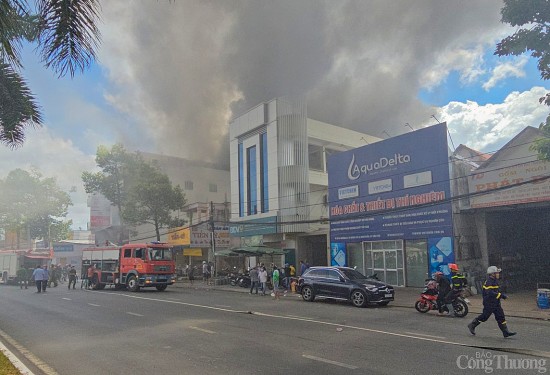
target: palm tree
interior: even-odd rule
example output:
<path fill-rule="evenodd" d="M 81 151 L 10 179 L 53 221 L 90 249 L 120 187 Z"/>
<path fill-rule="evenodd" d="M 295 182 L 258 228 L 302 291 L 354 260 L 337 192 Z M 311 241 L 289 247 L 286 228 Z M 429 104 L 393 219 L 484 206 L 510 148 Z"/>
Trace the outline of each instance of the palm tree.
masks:
<path fill-rule="evenodd" d="M 0 142 L 12 148 L 22 145 L 25 138 L 25 129 L 42 125 L 42 114 L 34 96 L 20 73 L 23 66 L 20 56 L 20 51 L 24 42 L 36 43 L 38 52 L 46 68 L 51 68 L 61 78 L 69 73 L 72 78 L 77 71 L 84 71 L 96 57 L 95 51 L 100 41 L 100 34 L 96 24 L 99 19 L 100 6 L 98 0 L 37 0 L 31 5 L 25 0 L 0 0 Z"/>

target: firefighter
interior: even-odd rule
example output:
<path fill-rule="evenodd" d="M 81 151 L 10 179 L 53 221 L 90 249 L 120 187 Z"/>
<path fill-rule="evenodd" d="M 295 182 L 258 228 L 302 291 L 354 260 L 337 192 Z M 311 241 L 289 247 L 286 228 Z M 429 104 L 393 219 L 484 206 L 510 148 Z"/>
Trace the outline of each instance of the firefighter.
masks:
<path fill-rule="evenodd" d="M 490 266 L 487 270 L 487 278 L 483 285 L 483 312 L 468 325 L 469 332 L 473 335 L 475 335 L 475 328 L 481 323 L 487 321 L 493 313 L 497 323 L 505 338 L 516 335 L 516 332 L 510 332 L 507 327 L 504 312 L 501 306 L 501 299 L 505 299 L 508 297 L 503 293 L 501 292 L 498 280 L 500 277 L 501 270 L 495 266 Z"/>
<path fill-rule="evenodd" d="M 448 266 L 451 272 L 451 284 L 453 291 L 459 291 L 466 287 L 467 287 L 467 282 L 466 277 L 459 273 L 459 269 L 457 264 L 452 263 L 448 265 Z"/>
<path fill-rule="evenodd" d="M 29 277 L 28 276 L 28 272 L 26 268 L 22 267 L 16 272 L 17 279 L 20 286 L 20 289 L 24 289 L 22 288 L 28 289 L 28 281 Z"/>

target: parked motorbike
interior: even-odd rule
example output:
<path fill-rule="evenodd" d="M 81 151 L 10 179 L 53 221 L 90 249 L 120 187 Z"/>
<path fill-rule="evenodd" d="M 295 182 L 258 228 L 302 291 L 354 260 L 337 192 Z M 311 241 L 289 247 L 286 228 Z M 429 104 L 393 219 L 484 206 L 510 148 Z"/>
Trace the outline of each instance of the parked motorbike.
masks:
<path fill-rule="evenodd" d="M 244 288 L 249 288 L 251 285 L 251 279 L 249 275 L 248 274 L 244 274 L 240 276 L 237 282 L 237 285 Z"/>
<path fill-rule="evenodd" d="M 421 294 L 419 299 L 415 302 L 415 307 L 418 312 L 425 313 L 431 310 L 438 310 L 437 297 L 438 297 L 437 293 L 432 293 L 426 288 Z M 455 315 L 457 317 L 461 318 L 466 316 L 469 310 L 468 307 L 469 299 L 462 297 L 462 291 L 458 291 L 454 294 L 452 303 Z M 448 311 L 448 310 L 445 304 L 442 308 L 442 311 Z"/>

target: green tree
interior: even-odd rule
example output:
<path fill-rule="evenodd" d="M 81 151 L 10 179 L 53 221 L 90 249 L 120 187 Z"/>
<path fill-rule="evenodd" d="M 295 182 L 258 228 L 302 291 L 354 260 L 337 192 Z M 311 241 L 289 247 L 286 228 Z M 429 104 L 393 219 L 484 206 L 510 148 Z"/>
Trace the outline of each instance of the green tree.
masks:
<path fill-rule="evenodd" d="M 24 142 L 25 129 L 42 125 L 42 114 L 34 96 L 20 73 L 22 67 L 21 50 L 25 42 L 38 44 L 36 50 L 39 54 L 46 68 L 50 68 L 61 77 L 69 73 L 71 77 L 78 71 L 84 71 L 95 58 L 95 49 L 99 46 L 100 36 L 96 23 L 99 19 L 99 0 L 35 0 L 33 5 L 26 0 L 0 0 L 0 142 L 10 147 L 15 148 Z"/>
<path fill-rule="evenodd" d="M 119 239 L 119 243 L 123 243 L 124 233 L 124 225 L 122 213 L 128 197 L 128 187 L 134 179 L 136 168 L 137 159 L 135 154 L 129 154 L 124 148 L 122 144 L 116 144 L 110 149 L 105 146 L 100 145 L 97 150 L 96 157 L 96 163 L 102 171 L 96 173 L 88 172 L 83 172 L 82 177 L 85 189 L 88 194 L 95 193 L 99 193 L 106 197 L 112 204 L 117 207 L 121 218 L 121 230 Z"/>
<path fill-rule="evenodd" d="M 530 52 L 531 56 L 538 59 L 538 68 L 541 74 L 542 79 L 546 80 L 550 79 L 550 2 L 546 0 L 504 0 L 504 5 L 501 11 L 501 21 L 517 28 L 515 33 L 505 38 L 497 44 L 495 55 L 502 56 L 507 56 L 512 55 L 517 56 L 525 53 Z M 545 138 L 537 139 L 535 143 L 531 148 L 539 153 L 539 158 L 542 159 L 550 160 L 550 114 L 546 119 L 539 127 Z M 550 93 L 539 99 L 540 102 L 550 106 Z"/>
<path fill-rule="evenodd" d="M 68 208 L 72 203 L 69 195 L 59 188 L 55 178 L 45 178 L 37 171 L 28 172 L 20 169 L 16 169 L 10 172 L 4 180 L 0 180 L 0 226 L 17 234 L 17 247 L 20 247 L 21 235 L 25 234 L 31 239 L 43 238 L 49 247 L 51 241 L 67 239 L 72 221 L 63 221 L 68 213 Z"/>
<path fill-rule="evenodd" d="M 160 229 L 180 226 L 184 225 L 185 221 L 177 217 L 174 212 L 183 209 L 186 204 L 184 193 L 179 185 L 173 186 L 168 176 L 164 173 L 155 165 L 149 164 L 138 157 L 138 165 L 136 178 L 129 190 L 128 200 L 123 211 L 123 215 L 126 222 L 134 225 L 151 224 L 154 226 L 157 241 L 160 241 Z"/>

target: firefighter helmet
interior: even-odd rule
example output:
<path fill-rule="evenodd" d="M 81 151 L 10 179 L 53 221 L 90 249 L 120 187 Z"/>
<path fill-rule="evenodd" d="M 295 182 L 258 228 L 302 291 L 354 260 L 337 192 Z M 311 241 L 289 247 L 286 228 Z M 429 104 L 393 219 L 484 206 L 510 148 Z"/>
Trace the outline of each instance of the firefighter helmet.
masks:
<path fill-rule="evenodd" d="M 501 269 L 495 266 L 489 266 L 487 270 L 487 274 L 490 274 L 497 273 L 501 272 Z"/>
<path fill-rule="evenodd" d="M 459 269 L 457 264 L 451 263 L 449 264 L 448 265 L 448 266 L 451 271 L 456 271 L 457 273 Z"/>

